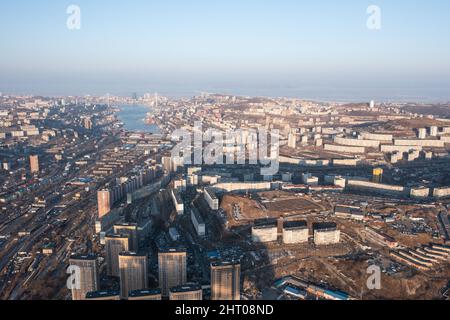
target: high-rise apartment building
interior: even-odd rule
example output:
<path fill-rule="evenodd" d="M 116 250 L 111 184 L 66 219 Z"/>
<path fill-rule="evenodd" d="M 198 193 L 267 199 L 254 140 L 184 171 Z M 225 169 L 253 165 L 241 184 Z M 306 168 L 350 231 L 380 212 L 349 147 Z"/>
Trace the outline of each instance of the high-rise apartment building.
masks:
<path fill-rule="evenodd" d="M 170 300 L 181 301 L 200 300 L 204 299 L 203 298 L 202 290 L 200 286 L 196 284 L 185 284 L 187 285 L 178 286 L 170 288 Z"/>
<path fill-rule="evenodd" d="M 382 183 L 383 177 L 383 169 L 381 168 L 376 168 L 374 169 L 373 170 L 373 181 L 371 182 L 378 183 Z"/>
<path fill-rule="evenodd" d="M 135 301 L 137 301 L 142 300 L 140 301 L 162 300 L 161 290 L 159 289 L 154 289 L 148 290 L 150 289 L 143 289 L 145 290 L 140 290 L 130 291 L 128 296 L 128 300 Z"/>
<path fill-rule="evenodd" d="M 173 170 L 172 165 L 172 158 L 170 157 L 162 157 L 161 162 L 163 167 L 165 171 L 170 173 Z"/>
<path fill-rule="evenodd" d="M 119 266 L 119 254 L 123 252 L 129 252 L 129 237 L 126 235 L 107 235 L 105 238 L 105 246 L 106 254 L 107 272 L 108 276 L 120 277 Z"/>
<path fill-rule="evenodd" d="M 147 255 L 143 255 L 131 252 L 123 252 L 119 254 L 120 283 L 120 290 L 122 298 L 127 299 L 130 291 L 142 290 L 148 288 L 148 276 Z"/>
<path fill-rule="evenodd" d="M 228 262 L 215 262 L 211 264 L 211 300 L 240 300 L 240 278 L 241 268 L 240 263 L 232 261 Z"/>
<path fill-rule="evenodd" d="M 294 149 L 296 149 L 297 138 L 297 134 L 295 132 L 291 132 L 290 134 L 289 132 L 288 139 L 288 147 Z"/>
<path fill-rule="evenodd" d="M 124 235 L 128 235 L 129 239 L 129 251 L 136 252 L 140 251 L 139 250 L 138 231 L 138 225 L 135 223 L 122 223 L 114 225 L 113 230 L 114 230 L 114 234 Z"/>
<path fill-rule="evenodd" d="M 98 213 L 99 218 L 103 217 L 111 211 L 111 204 L 112 206 L 111 199 L 111 194 L 109 190 L 101 190 L 97 192 Z"/>
<path fill-rule="evenodd" d="M 158 257 L 159 273 L 159 285 L 162 291 L 163 297 L 168 297 L 170 288 L 186 284 L 187 280 L 186 261 L 186 250 L 178 248 L 171 248 L 160 252 Z"/>
<path fill-rule="evenodd" d="M 119 291 L 93 291 L 95 292 L 90 292 L 86 294 L 86 300 L 97 301 L 115 301 L 120 300 L 120 295 Z"/>
<path fill-rule="evenodd" d="M 91 130 L 93 128 L 93 124 L 91 118 L 87 117 L 83 119 L 83 125 L 85 129 Z"/>
<path fill-rule="evenodd" d="M 72 300 L 85 300 L 87 293 L 99 290 L 99 282 L 97 258 L 95 255 L 73 255 L 69 260 L 70 265 L 73 269 L 74 275 L 74 281 L 72 284 Z"/>
<path fill-rule="evenodd" d="M 33 174 L 39 173 L 40 172 L 39 159 L 38 155 L 30 155 L 29 159 L 30 161 L 30 172 Z"/>

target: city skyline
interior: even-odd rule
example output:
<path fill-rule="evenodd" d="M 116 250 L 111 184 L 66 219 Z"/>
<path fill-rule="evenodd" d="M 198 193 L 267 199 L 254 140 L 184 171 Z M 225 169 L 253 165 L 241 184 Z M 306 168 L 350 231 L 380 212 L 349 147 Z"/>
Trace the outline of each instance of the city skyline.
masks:
<path fill-rule="evenodd" d="M 41 1 L 0 2 L 0 182 L 0 301 L 152 301 L 146 309 L 164 314 L 166 318 L 252 316 L 280 319 L 283 311 L 291 317 L 315 301 L 450 301 L 450 38 L 449 1 L 364 0 L 318 1 L 277 0 L 180 1 L 111 0 Z"/>
<path fill-rule="evenodd" d="M 0 92 L 43 95 L 128 94 L 135 92 L 157 91 L 169 96 L 191 96 L 201 91 L 243 95 L 284 96 L 325 100 L 387 100 L 450 101 L 450 45 L 446 32 L 450 26 L 446 15 L 450 5 L 442 1 L 423 2 L 419 1 L 363 1 L 359 3 L 352 1 L 327 1 L 315 4 L 295 1 L 233 1 L 210 3 L 203 1 L 179 1 L 155 2 L 133 1 L 133 5 L 123 5 L 116 1 L 92 2 L 82 0 L 75 3 L 80 9 L 80 30 L 70 30 L 66 27 L 70 2 L 32 1 L 0 4 L 0 29 L 10 31 L 1 36 L 6 44 L 0 54 Z M 370 30 L 367 26 L 369 15 L 366 8 L 375 4 L 381 9 L 381 30 Z"/>

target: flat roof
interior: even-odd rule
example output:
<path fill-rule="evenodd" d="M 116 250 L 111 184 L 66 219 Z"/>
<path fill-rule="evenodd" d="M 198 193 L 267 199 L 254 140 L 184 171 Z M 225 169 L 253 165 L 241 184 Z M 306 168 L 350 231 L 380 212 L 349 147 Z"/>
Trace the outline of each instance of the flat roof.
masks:
<path fill-rule="evenodd" d="M 172 191 L 174 196 L 177 203 L 179 204 L 183 203 L 183 201 L 178 190 L 174 189 Z"/>
<path fill-rule="evenodd" d="M 117 223 L 113 226 L 116 227 L 136 227 L 139 225 L 136 223 Z"/>
<path fill-rule="evenodd" d="M 194 291 L 198 291 L 202 290 L 201 286 L 197 284 L 188 284 L 184 285 L 178 286 L 171 288 L 170 287 L 170 292 L 173 293 L 181 293 Z"/>
<path fill-rule="evenodd" d="M 254 228 L 264 228 L 277 227 L 278 225 L 277 219 L 260 219 L 254 221 Z"/>
<path fill-rule="evenodd" d="M 296 221 L 288 221 L 284 222 L 283 227 L 285 229 L 306 229 L 308 228 L 307 223 L 307 221 L 303 220 L 300 220 Z"/>
<path fill-rule="evenodd" d="M 141 254 L 134 252 L 122 252 L 118 254 L 120 255 L 118 256 L 131 257 L 139 257 L 139 258 L 143 257 L 147 258 L 147 255 L 143 254 Z"/>
<path fill-rule="evenodd" d="M 117 291 L 95 291 L 93 292 L 89 292 L 86 294 L 86 298 L 88 299 L 103 298 L 119 296 L 121 292 Z"/>
<path fill-rule="evenodd" d="M 149 296 L 160 295 L 161 293 L 161 289 L 145 289 L 147 290 L 142 290 L 130 291 L 129 293 L 129 297 L 142 297 Z"/>
<path fill-rule="evenodd" d="M 89 261 L 96 260 L 97 258 L 97 256 L 92 254 L 86 255 L 79 255 L 75 254 L 70 257 L 70 260 L 84 260 Z"/>
<path fill-rule="evenodd" d="M 205 223 L 203 218 L 197 208 L 193 207 L 192 206 L 191 211 L 195 217 L 197 221 L 199 224 L 203 224 Z"/>
<path fill-rule="evenodd" d="M 215 193 L 212 189 L 207 187 L 206 189 L 205 187 L 205 193 L 206 191 L 213 200 L 217 200 L 218 199 Z"/>
<path fill-rule="evenodd" d="M 313 223 L 313 229 L 314 231 L 318 230 L 321 231 L 332 230 L 336 230 L 337 228 L 337 224 L 333 222 L 322 222 L 320 223 Z"/>
<path fill-rule="evenodd" d="M 160 253 L 186 253 L 187 250 L 185 248 L 181 247 L 167 247 L 169 248 L 164 248 L 160 250 Z"/>
<path fill-rule="evenodd" d="M 128 239 L 129 237 L 129 235 L 115 234 L 111 235 L 111 234 L 105 236 L 105 239 Z"/>
<path fill-rule="evenodd" d="M 238 261 L 215 261 L 211 263 L 212 268 L 213 267 L 222 267 L 229 266 L 240 265 L 240 262 Z"/>
<path fill-rule="evenodd" d="M 356 207 L 341 205 L 337 205 L 335 208 L 335 212 L 341 212 L 349 214 L 363 214 L 362 210 L 360 208 Z"/>

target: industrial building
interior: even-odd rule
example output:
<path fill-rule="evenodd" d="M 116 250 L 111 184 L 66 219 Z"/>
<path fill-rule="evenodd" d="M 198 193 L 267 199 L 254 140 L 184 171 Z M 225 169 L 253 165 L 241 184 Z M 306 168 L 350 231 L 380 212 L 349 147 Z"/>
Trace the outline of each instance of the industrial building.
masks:
<path fill-rule="evenodd" d="M 287 221 L 283 223 L 283 244 L 292 244 L 307 243 L 309 239 L 309 230 L 307 225 L 307 221 Z"/>

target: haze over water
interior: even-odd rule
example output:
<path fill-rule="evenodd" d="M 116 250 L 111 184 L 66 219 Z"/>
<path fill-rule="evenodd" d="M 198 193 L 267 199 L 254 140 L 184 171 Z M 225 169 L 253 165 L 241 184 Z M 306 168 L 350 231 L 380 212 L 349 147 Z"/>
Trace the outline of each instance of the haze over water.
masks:
<path fill-rule="evenodd" d="M 124 127 L 127 131 L 134 132 L 159 133 L 157 125 L 149 125 L 145 123 L 145 119 L 148 113 L 152 111 L 150 107 L 139 105 L 123 105 L 119 107 L 120 111 L 116 114 L 120 121 L 124 122 Z"/>

